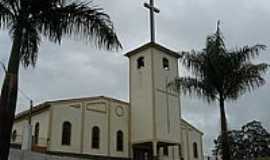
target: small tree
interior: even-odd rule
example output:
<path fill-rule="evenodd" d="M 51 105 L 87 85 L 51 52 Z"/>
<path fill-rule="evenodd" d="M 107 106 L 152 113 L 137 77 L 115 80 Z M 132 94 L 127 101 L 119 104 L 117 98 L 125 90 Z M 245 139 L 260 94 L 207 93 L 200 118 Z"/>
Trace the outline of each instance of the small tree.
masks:
<path fill-rule="evenodd" d="M 234 160 L 254 160 L 260 158 L 265 158 L 270 157 L 270 133 L 264 128 L 263 127 L 261 123 L 257 121 L 253 121 L 251 122 L 250 122 L 245 125 L 239 130 L 228 131 L 229 141 L 231 148 L 230 147 L 231 158 Z M 220 136 L 214 141 L 215 145 L 215 149 L 213 150 L 213 154 L 216 156 L 220 155 L 222 147 L 221 146 L 221 136 Z"/>
<path fill-rule="evenodd" d="M 226 49 L 222 34 L 218 22 L 218 25 L 216 33 L 207 37 L 205 50 L 200 51 L 182 52 L 182 56 L 181 61 L 186 68 L 192 73 L 193 76 L 176 78 L 173 82 L 169 83 L 168 86 L 177 91 L 181 91 L 181 93 L 186 94 L 195 95 L 208 101 L 208 103 L 219 102 L 221 121 L 222 149 L 222 155 L 224 160 L 230 160 L 230 151 L 228 139 L 227 125 L 225 107 L 225 101 L 232 100 L 236 100 L 247 91 L 251 92 L 252 90 L 265 84 L 265 79 L 261 76 L 268 70 L 268 65 L 264 63 L 258 64 L 252 64 L 251 59 L 259 55 L 260 51 L 267 47 L 263 45 L 255 45 L 251 47 L 247 46 L 234 50 L 228 50 Z"/>
<path fill-rule="evenodd" d="M 39 45 L 43 37 L 48 38 L 51 42 L 60 43 L 63 36 L 76 37 L 89 41 L 94 41 L 98 48 L 104 48 L 108 50 L 117 49 L 121 47 L 121 45 L 117 37 L 109 16 L 105 14 L 102 8 L 90 7 L 92 3 L 80 1 L 64 0 L 0 0 L 0 29 L 8 29 L 13 41 L 9 60 L 6 73 L 1 92 L 0 103 L 0 160 L 7 160 L 10 146 L 10 135 L 14 119 L 17 99 L 18 77 L 20 62 L 26 67 L 30 65 L 34 66 L 36 63 L 38 53 Z"/>

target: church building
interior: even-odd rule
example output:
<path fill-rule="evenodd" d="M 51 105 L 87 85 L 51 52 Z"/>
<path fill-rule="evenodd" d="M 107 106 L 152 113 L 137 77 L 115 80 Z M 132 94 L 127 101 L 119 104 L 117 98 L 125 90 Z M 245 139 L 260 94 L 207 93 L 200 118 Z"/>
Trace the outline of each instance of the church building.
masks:
<path fill-rule="evenodd" d="M 160 160 L 203 160 L 203 156 L 202 139 L 203 133 L 182 118 L 181 109 L 181 101 L 180 94 L 168 88 L 167 84 L 175 79 L 179 75 L 178 64 L 179 55 L 175 52 L 164 47 L 154 42 L 150 42 L 124 55 L 129 58 L 129 102 L 103 96 L 60 100 L 45 102 L 34 107 L 31 114 L 32 136 L 32 150 L 49 154 L 82 157 L 92 159 L 109 159 Z M 13 146 L 21 146 L 23 141 L 25 126 L 27 125 L 30 110 L 17 114 L 14 124 L 12 135 L 12 142 Z"/>

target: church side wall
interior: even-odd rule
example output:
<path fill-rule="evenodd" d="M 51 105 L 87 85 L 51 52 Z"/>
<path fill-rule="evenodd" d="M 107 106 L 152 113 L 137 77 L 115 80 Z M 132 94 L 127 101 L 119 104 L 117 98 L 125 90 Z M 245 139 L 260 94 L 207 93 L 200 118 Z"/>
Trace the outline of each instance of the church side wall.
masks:
<path fill-rule="evenodd" d="M 189 152 L 191 159 L 189 160 L 203 160 L 202 146 L 202 142 L 201 137 L 202 135 L 195 131 L 189 131 L 189 148 L 190 154 Z M 194 157 L 193 148 L 193 143 L 196 143 L 197 145 L 198 157 L 196 158 Z"/>
<path fill-rule="evenodd" d="M 38 145 L 41 146 L 47 146 L 48 142 L 48 134 L 49 118 L 49 111 L 44 111 L 46 112 L 43 112 L 39 114 L 32 117 L 32 124 L 33 128 L 32 131 L 32 135 L 35 135 L 35 127 L 38 122 L 39 124 L 39 132 Z"/>
<path fill-rule="evenodd" d="M 115 101 L 107 98 L 105 99 L 102 98 L 100 99 L 86 101 L 63 103 L 52 104 L 52 119 L 51 134 L 50 132 L 51 138 L 50 144 L 48 150 L 54 152 L 74 153 L 101 156 L 108 156 L 115 157 L 128 158 L 129 154 L 129 129 L 128 104 Z M 62 124 L 66 121 L 70 122 L 72 126 L 71 139 L 71 145 L 61 145 L 62 135 Z M 95 149 L 92 146 L 92 131 L 94 127 L 98 127 L 100 135 L 99 142 L 99 148 Z M 122 131 L 124 137 L 123 139 L 124 143 L 123 147 L 123 151 L 117 151 L 116 146 L 116 135 L 117 131 Z"/>
<path fill-rule="evenodd" d="M 82 107 L 81 103 L 65 104 L 66 103 L 61 104 L 57 103 L 59 104 L 52 104 L 52 108 L 51 106 L 52 111 L 51 122 L 52 120 L 51 131 L 51 137 L 49 146 L 48 151 L 62 152 L 79 153 L 80 153 L 80 149 L 81 121 L 81 111 Z M 63 145 L 61 144 L 62 136 L 62 126 L 65 121 L 66 123 L 66 121 L 71 123 L 72 127 L 71 134 L 71 144 L 69 145 Z"/>
<path fill-rule="evenodd" d="M 203 156 L 202 141 L 202 134 L 192 128 L 185 126 L 186 127 L 182 127 L 182 137 L 181 144 L 182 152 L 184 160 L 203 160 Z M 196 143 L 197 145 L 197 149 L 198 157 L 195 157 L 194 152 L 194 148 L 193 144 Z"/>
<path fill-rule="evenodd" d="M 133 143 L 139 143 L 147 141 L 151 141 L 154 137 L 153 132 L 153 107 L 152 78 L 152 62 L 153 60 L 151 54 L 151 49 L 148 49 L 131 57 L 130 58 L 130 97 L 131 107 L 130 105 L 132 115 L 131 116 L 132 131 L 131 132 L 131 139 Z M 137 61 L 139 57 L 144 57 L 144 67 L 137 69 Z"/>
<path fill-rule="evenodd" d="M 15 131 L 16 130 L 17 135 L 14 142 L 12 139 L 11 142 L 12 143 L 22 144 L 23 139 L 24 129 L 28 122 L 26 119 L 22 119 L 24 120 L 15 121 L 13 127 L 12 131 Z"/>
<path fill-rule="evenodd" d="M 122 104 L 114 102 L 110 102 L 109 104 L 110 114 L 110 120 L 109 118 L 110 124 L 110 153 L 112 157 L 123 157 L 128 158 L 129 156 L 129 113 L 128 115 L 129 106 L 126 104 Z M 123 151 L 117 151 L 117 133 L 118 131 L 122 131 L 123 133 L 123 142 L 124 146 Z"/>
<path fill-rule="evenodd" d="M 83 148 L 83 152 L 84 154 L 97 155 L 107 156 L 109 154 L 108 151 L 108 139 L 109 135 L 108 124 L 108 117 L 109 113 L 108 106 L 108 102 L 104 100 L 94 100 L 96 101 L 92 101 L 86 102 L 83 104 L 87 107 L 85 107 L 85 116 L 84 129 Z M 94 127 L 98 127 L 100 131 L 100 144 L 98 149 L 93 149 L 91 143 L 92 145 L 92 130 Z"/>
<path fill-rule="evenodd" d="M 41 146 L 47 146 L 48 140 L 48 135 L 49 117 L 49 111 L 43 111 L 43 112 L 36 114 L 32 115 L 32 134 L 34 137 L 35 133 L 35 127 L 38 122 L 39 124 L 39 130 L 38 145 Z M 28 120 L 26 116 L 24 119 L 16 120 L 13 126 L 13 132 L 15 129 L 17 133 L 17 137 L 15 143 L 22 144 L 24 131 L 26 124 L 27 126 Z"/>

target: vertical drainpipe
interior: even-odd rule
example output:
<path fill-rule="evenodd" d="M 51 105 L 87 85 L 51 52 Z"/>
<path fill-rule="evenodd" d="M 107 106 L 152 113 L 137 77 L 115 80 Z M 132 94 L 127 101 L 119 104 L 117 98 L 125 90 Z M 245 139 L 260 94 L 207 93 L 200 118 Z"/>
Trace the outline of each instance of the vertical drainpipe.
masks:
<path fill-rule="evenodd" d="M 189 130 L 187 127 L 187 151 L 188 155 L 187 153 L 188 160 L 192 160 L 191 159 L 190 157 L 191 157 L 190 153 L 190 149 L 189 136 Z"/>
<path fill-rule="evenodd" d="M 200 144 L 201 148 L 201 155 L 200 159 L 203 160 L 204 158 L 203 148 L 203 144 L 202 141 L 203 143 L 202 138 L 203 135 L 200 135 L 200 142 L 201 146 Z"/>
<path fill-rule="evenodd" d="M 52 129 L 53 115 L 53 109 L 50 105 L 49 112 L 49 120 L 48 125 L 49 123 L 48 128 L 47 139 L 48 141 L 47 146 L 47 150 L 50 150 L 50 146 L 52 141 Z"/>
<path fill-rule="evenodd" d="M 108 140 L 108 145 L 107 148 L 108 146 L 107 150 L 109 158 L 111 155 L 111 148 L 110 150 L 111 144 L 111 128 L 110 124 L 111 126 L 110 122 L 111 112 L 110 114 L 112 100 L 111 97 L 108 101 L 107 106 L 107 111 L 108 115 L 107 113 L 108 119 L 108 137 L 107 135 L 108 139 L 107 142 Z"/>
<path fill-rule="evenodd" d="M 129 97 L 128 112 L 128 122 L 129 120 L 128 125 L 128 156 L 131 160 L 132 156 L 133 158 L 132 153 L 132 143 L 131 141 L 132 137 L 131 133 L 132 135 L 132 125 L 131 104 L 132 101 L 131 96 L 131 77 L 132 79 L 131 70 L 132 62 L 129 58 Z"/>
<path fill-rule="evenodd" d="M 85 125 L 84 127 L 85 123 L 85 113 L 86 103 L 82 103 L 80 104 L 81 108 L 81 129 L 80 142 L 81 146 L 80 144 L 80 153 L 83 154 L 84 140 L 84 131 Z"/>

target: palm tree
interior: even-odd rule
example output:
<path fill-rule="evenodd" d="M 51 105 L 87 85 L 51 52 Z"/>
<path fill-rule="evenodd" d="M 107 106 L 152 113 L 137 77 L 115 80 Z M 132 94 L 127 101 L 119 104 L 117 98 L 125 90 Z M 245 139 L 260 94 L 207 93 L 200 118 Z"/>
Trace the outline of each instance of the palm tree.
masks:
<path fill-rule="evenodd" d="M 92 2 L 84 2 L 68 0 L 0 0 L 0 29 L 8 29 L 13 41 L 9 60 L 6 73 L 1 92 L 0 103 L 0 160 L 7 160 L 10 144 L 10 135 L 13 123 L 16 106 L 18 82 L 18 75 L 20 63 L 21 61 L 25 68 L 31 65 L 35 66 L 37 58 L 39 46 L 42 38 L 46 38 L 50 41 L 60 44 L 63 36 L 78 38 L 88 41 L 93 41 L 99 49 L 104 48 L 108 50 L 120 49 L 121 45 L 114 30 L 113 25 L 108 15 L 102 9 L 95 6 L 90 6 Z"/>
<path fill-rule="evenodd" d="M 209 103 L 218 102 L 220 107 L 221 123 L 222 147 L 222 154 L 223 160 L 230 160 L 230 147 L 228 142 L 227 127 L 225 108 L 225 101 L 232 100 L 236 100 L 247 91 L 251 92 L 252 90 L 261 86 L 266 82 L 262 76 L 268 69 L 269 65 L 264 63 L 258 64 L 252 64 L 251 59 L 259 55 L 260 51 L 266 48 L 264 45 L 246 46 L 242 48 L 231 50 L 227 50 L 225 46 L 224 39 L 220 30 L 219 22 L 216 33 L 207 37 L 206 48 L 201 51 L 181 52 L 181 60 L 184 66 L 191 72 L 191 76 L 177 78 L 172 82 L 167 85 L 178 92 L 181 92 L 186 95 L 195 95 L 205 100 Z"/>

